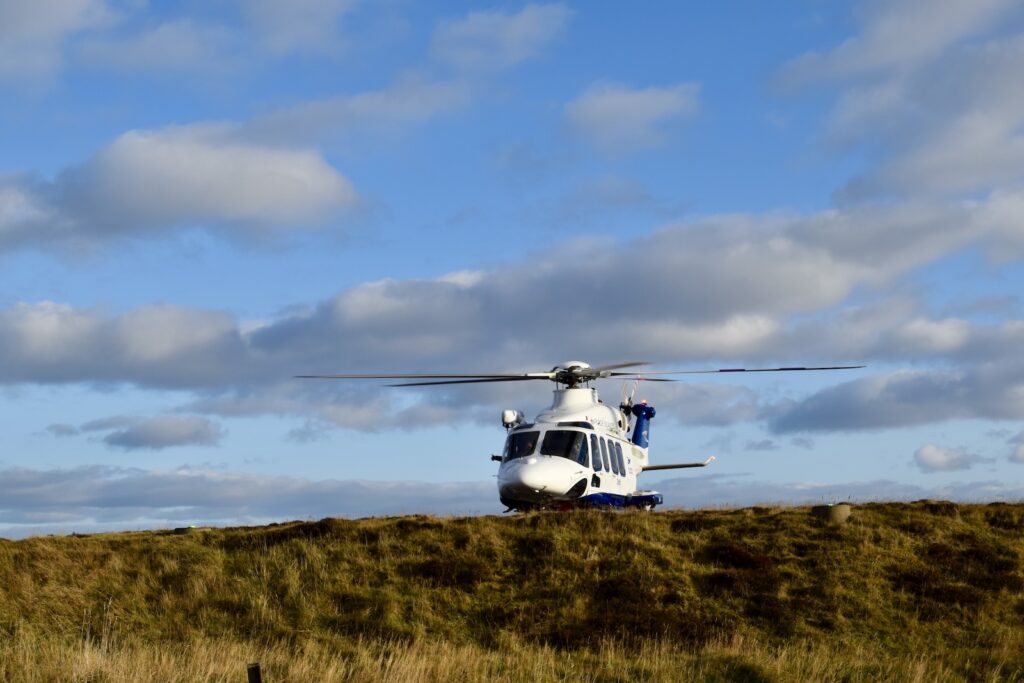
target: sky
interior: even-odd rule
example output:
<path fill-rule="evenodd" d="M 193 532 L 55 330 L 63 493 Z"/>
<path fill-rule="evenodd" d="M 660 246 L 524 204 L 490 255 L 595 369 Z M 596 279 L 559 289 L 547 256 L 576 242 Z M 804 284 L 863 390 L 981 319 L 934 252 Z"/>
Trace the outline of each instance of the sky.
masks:
<path fill-rule="evenodd" d="M 40 0 L 0 4 L 0 536 L 394 514 L 500 514 L 491 455 L 503 446 L 502 408 L 538 412 L 551 398 L 541 383 L 398 389 L 371 382 L 301 381 L 293 375 L 353 372 L 531 372 L 576 359 L 596 365 L 644 359 L 656 370 L 793 365 L 866 365 L 862 370 L 702 377 L 634 389 L 659 410 L 652 426 L 652 462 L 717 459 L 707 470 L 643 475 L 642 486 L 663 491 L 667 506 L 686 507 L 932 498 L 979 501 L 1024 499 L 1024 88 L 1024 7 L 1010 0 L 869 0 L 845 3 L 556 3 L 315 0 Z M 609 403 L 633 388 L 604 379 L 596 384 Z"/>

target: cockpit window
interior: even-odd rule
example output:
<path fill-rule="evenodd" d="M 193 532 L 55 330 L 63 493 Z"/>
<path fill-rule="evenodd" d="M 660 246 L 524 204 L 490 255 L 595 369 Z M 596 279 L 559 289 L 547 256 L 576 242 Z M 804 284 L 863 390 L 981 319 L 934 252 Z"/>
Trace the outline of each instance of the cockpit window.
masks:
<path fill-rule="evenodd" d="M 541 454 L 555 456 L 564 457 L 586 465 L 586 435 L 582 432 L 563 430 L 550 430 L 545 435 L 541 447 Z"/>
<path fill-rule="evenodd" d="M 588 452 L 587 439 L 585 434 L 580 434 L 581 437 L 578 442 L 579 444 L 579 450 L 577 456 L 574 458 L 577 462 L 585 467 L 589 467 L 589 456 Z"/>
<path fill-rule="evenodd" d="M 540 431 L 530 431 L 528 432 L 517 432 L 510 434 L 506 442 L 504 453 L 504 459 L 507 460 L 523 457 L 531 454 L 535 451 Z"/>

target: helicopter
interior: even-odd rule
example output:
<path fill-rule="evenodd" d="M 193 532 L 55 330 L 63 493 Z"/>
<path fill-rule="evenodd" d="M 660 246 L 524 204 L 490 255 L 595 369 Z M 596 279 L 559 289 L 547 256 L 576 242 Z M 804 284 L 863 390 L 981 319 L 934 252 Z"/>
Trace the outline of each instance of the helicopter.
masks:
<path fill-rule="evenodd" d="M 645 401 L 632 402 L 637 382 L 680 382 L 662 375 L 815 371 L 858 369 L 866 366 L 747 368 L 659 371 L 624 370 L 651 364 L 646 361 L 630 361 L 594 367 L 583 361 L 568 361 L 547 371 L 512 374 L 351 374 L 297 375 L 301 379 L 333 379 L 352 380 L 385 379 L 416 380 L 387 385 L 395 387 L 407 387 L 549 380 L 556 384 L 552 404 L 529 422 L 519 409 L 503 409 L 500 420 L 507 433 L 502 454 L 490 457 L 499 464 L 497 476 L 499 497 L 507 512 L 585 507 L 652 509 L 665 502 L 661 493 L 637 488 L 638 476 L 644 472 L 705 467 L 715 460 L 715 455 L 697 463 L 651 464 L 649 457 L 649 430 L 657 410 Z M 615 407 L 603 403 L 592 383 L 599 379 L 634 380 L 634 390 Z"/>

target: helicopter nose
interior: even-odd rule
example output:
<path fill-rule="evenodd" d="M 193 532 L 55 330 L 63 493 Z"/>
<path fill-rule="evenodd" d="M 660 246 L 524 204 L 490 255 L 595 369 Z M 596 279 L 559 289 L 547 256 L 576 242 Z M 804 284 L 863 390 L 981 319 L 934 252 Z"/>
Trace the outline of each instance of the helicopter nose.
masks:
<path fill-rule="evenodd" d="M 509 497 L 524 496 L 533 497 L 538 494 L 543 497 L 564 495 L 579 478 L 580 466 L 576 463 L 560 457 L 541 457 L 531 456 L 517 463 L 501 477 L 500 488 L 503 494 Z"/>
<path fill-rule="evenodd" d="M 557 477 L 553 476 L 552 468 L 541 462 L 529 462 L 529 459 L 520 469 L 518 473 L 518 484 L 526 488 L 539 491 L 544 491 L 559 483 Z"/>

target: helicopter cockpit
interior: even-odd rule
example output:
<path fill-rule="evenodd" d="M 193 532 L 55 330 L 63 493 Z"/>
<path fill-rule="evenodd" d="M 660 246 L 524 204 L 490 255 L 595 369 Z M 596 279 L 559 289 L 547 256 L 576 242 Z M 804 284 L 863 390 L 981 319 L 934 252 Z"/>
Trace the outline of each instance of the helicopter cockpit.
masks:
<path fill-rule="evenodd" d="M 564 429 L 560 425 L 556 428 L 551 428 L 542 433 L 535 425 L 525 425 L 511 432 L 507 439 L 502 459 L 504 462 L 537 454 L 564 458 L 576 462 L 585 467 L 592 467 L 595 472 L 605 471 L 620 476 L 626 475 L 626 460 L 621 442 L 579 429 Z"/>

